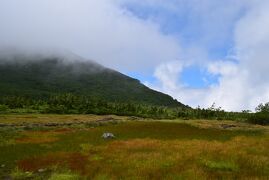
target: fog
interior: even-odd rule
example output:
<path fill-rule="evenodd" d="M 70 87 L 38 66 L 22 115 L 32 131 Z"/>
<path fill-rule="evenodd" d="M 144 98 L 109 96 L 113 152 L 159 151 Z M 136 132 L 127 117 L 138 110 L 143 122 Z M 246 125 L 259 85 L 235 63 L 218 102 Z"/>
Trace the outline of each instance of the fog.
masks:
<path fill-rule="evenodd" d="M 11 47 L 22 48 L 29 52 L 44 49 L 65 49 L 81 56 L 87 59 L 92 59 L 103 65 L 119 70 L 132 71 L 139 69 L 146 71 L 153 71 L 151 68 L 168 59 L 173 59 L 177 57 L 180 49 L 177 42 L 172 38 L 161 33 L 157 25 L 150 22 L 140 20 L 123 9 L 117 1 L 98 0 L 98 1 L 93 0 L 89 1 L 81 0 L 48 0 L 44 1 L 40 0 L 0 0 L 0 47 Z M 143 66 L 139 65 L 143 62 Z"/>

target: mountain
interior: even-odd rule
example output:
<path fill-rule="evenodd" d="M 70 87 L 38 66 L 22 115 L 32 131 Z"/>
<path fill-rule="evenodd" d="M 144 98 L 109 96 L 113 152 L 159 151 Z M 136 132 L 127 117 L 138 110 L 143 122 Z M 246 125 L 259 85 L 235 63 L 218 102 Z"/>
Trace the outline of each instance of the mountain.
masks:
<path fill-rule="evenodd" d="M 174 107 L 179 106 L 183 107 L 185 106 L 168 95 L 152 90 L 141 83 L 136 79 L 127 76 L 116 71 L 102 66 L 92 61 L 87 61 L 79 56 L 72 56 L 52 55 L 54 56 L 24 55 L 18 54 L 11 57 L 4 56 L 0 57 L 0 96 L 23 96 L 33 98 L 47 98 L 50 96 L 65 93 L 69 93 L 97 98 L 100 98 L 107 101 L 128 102 L 133 102 L 153 105 Z"/>

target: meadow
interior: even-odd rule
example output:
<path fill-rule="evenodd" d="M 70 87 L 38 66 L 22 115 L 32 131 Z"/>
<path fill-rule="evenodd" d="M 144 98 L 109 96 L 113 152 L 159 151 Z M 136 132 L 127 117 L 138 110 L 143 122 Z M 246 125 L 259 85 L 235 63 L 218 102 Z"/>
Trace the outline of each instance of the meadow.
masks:
<path fill-rule="evenodd" d="M 118 116 L 76 115 L 16 114 L 18 115 L 0 115 L 0 179 L 85 179 L 203 179 L 269 179 L 269 127 L 249 124 L 241 122 L 218 120 L 183 120 L 179 119 L 171 120 L 156 120 L 145 118 Z M 114 133 L 115 138 L 107 140 L 102 138 L 104 132 Z"/>

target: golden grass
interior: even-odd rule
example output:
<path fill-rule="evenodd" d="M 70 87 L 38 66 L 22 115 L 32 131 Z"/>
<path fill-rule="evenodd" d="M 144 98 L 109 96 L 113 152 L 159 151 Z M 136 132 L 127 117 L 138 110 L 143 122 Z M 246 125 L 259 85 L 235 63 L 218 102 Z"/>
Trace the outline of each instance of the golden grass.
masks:
<path fill-rule="evenodd" d="M 235 127 L 226 130 L 269 130 L 269 126 L 265 126 L 249 124 L 249 123 L 240 122 L 225 120 L 190 120 L 191 121 L 187 121 L 183 122 L 200 128 L 202 128 L 208 129 L 209 128 L 222 129 L 221 125 L 226 124 L 230 125 L 234 125 Z"/>
<path fill-rule="evenodd" d="M 225 130 L 264 130 L 268 132 L 269 132 L 269 126 L 256 125 L 247 123 L 245 122 L 240 122 L 228 120 L 185 120 L 177 119 L 175 120 L 150 120 L 155 122 L 158 121 L 163 122 L 180 123 L 192 125 L 192 126 L 201 128 L 206 129 L 212 128 L 215 129 L 223 129 L 221 126 L 221 125 L 226 124 L 230 125 L 234 125 L 235 127 L 228 129 Z"/>
<path fill-rule="evenodd" d="M 26 115 L 10 114 L 8 115 L 0 115 L 0 123 L 7 124 L 14 124 L 14 125 L 18 124 L 39 123 L 37 124 L 54 123 L 60 123 L 79 122 L 89 122 L 99 120 L 105 118 L 110 117 L 121 120 L 128 118 L 126 117 L 117 116 L 111 115 L 107 116 L 95 115 L 64 115 L 44 114 L 30 114 Z"/>
<path fill-rule="evenodd" d="M 145 179 L 161 179 L 165 178 L 169 179 L 174 177 L 192 179 L 215 179 L 219 178 L 232 179 L 244 179 L 249 178 L 254 179 L 265 178 L 269 178 L 269 138 L 266 137 L 259 139 L 247 137 L 237 137 L 229 141 L 225 142 L 198 140 L 171 140 L 167 141 L 150 139 L 138 139 L 123 141 L 115 141 L 110 143 L 101 151 L 97 153 L 100 157 L 100 163 L 96 162 L 90 168 L 88 172 L 92 172 L 92 169 L 98 170 L 98 174 L 104 174 L 119 177 L 135 177 Z M 90 173 L 89 176 L 94 175 Z"/>

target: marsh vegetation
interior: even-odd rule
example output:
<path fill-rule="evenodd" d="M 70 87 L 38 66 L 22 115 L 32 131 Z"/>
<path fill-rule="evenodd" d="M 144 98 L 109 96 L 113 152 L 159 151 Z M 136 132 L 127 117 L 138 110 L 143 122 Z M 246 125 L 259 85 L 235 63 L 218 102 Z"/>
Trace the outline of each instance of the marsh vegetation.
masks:
<path fill-rule="evenodd" d="M 162 120 L 117 116 L 77 115 L 53 115 L 26 114 L 22 115 L 2 115 L 0 119 L 1 125 L 0 150 L 1 178 L 26 179 L 224 179 L 265 179 L 269 177 L 269 130 L 267 126 L 252 125 L 240 122 L 211 120 Z M 112 132 L 117 138 L 110 140 L 105 140 L 101 137 L 104 132 Z M 231 125 L 227 129 L 224 125 Z"/>

